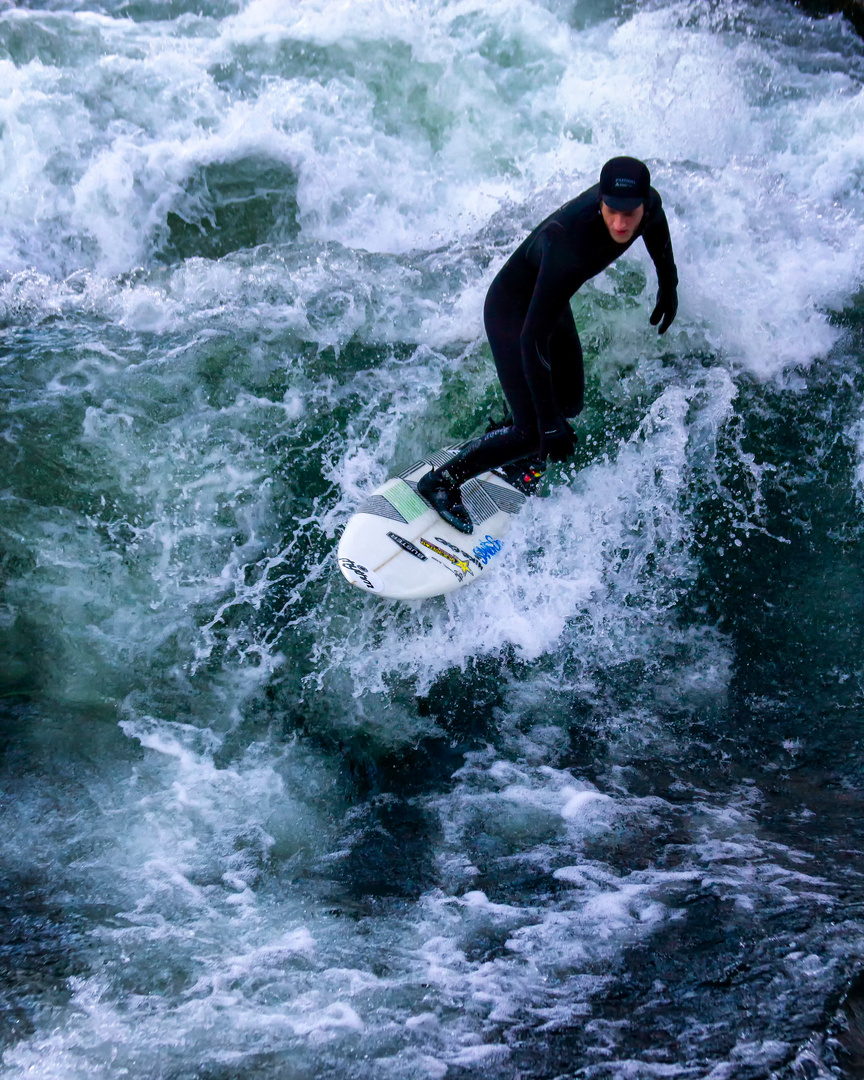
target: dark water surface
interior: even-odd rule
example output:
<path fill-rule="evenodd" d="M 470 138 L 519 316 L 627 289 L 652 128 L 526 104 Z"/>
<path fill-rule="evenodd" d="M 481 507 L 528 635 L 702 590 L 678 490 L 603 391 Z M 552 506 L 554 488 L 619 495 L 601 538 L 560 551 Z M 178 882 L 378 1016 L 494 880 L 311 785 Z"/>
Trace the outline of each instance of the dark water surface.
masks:
<path fill-rule="evenodd" d="M 170 1080 L 552 1078 L 820 1078 L 864 1075 L 864 767 L 862 706 L 864 573 L 864 193 L 864 47 L 840 17 L 814 21 L 780 3 L 442 2 L 33 4 L 0 11 L 0 688 L 0 1039 L 4 1077 Z M 473 435 L 501 408 L 480 321 L 484 291 L 503 259 L 544 214 L 588 185 L 609 155 L 644 156 L 665 202 L 681 274 L 681 313 L 662 340 L 649 327 L 654 270 L 636 249 L 573 299 L 590 381 L 576 463 L 551 469 L 491 574 L 457 595 L 413 605 L 374 603 L 345 584 L 332 557 L 339 528 L 371 488 L 430 448 Z"/>

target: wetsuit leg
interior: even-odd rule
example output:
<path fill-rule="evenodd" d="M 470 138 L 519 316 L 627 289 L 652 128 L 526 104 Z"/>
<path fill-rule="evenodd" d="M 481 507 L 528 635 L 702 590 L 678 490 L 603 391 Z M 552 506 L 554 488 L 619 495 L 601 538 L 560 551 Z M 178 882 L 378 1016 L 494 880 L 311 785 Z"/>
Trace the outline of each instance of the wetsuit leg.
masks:
<path fill-rule="evenodd" d="M 555 398 L 562 415 L 567 418 L 571 418 L 581 413 L 584 402 L 584 370 L 582 349 L 570 307 L 567 303 L 558 320 L 550 340 L 550 353 L 553 390 Z"/>
<path fill-rule="evenodd" d="M 520 341 L 524 320 L 524 313 L 514 308 L 511 301 L 504 295 L 499 296 L 493 284 L 487 296 L 484 311 L 484 324 L 495 364 L 498 378 L 513 419 L 513 426 L 526 436 L 536 437 L 537 433 L 537 423 L 529 386 L 524 373 Z"/>
<path fill-rule="evenodd" d="M 497 375 L 513 418 L 512 426 L 496 429 L 471 442 L 437 473 L 445 473 L 451 482 L 458 485 L 481 472 L 536 454 L 539 449 L 539 435 L 529 387 L 523 371 L 520 340 L 524 316 L 518 310 L 514 312 L 512 302 L 505 296 L 499 295 L 493 284 L 487 296 L 484 312 L 485 327 L 496 366 Z"/>

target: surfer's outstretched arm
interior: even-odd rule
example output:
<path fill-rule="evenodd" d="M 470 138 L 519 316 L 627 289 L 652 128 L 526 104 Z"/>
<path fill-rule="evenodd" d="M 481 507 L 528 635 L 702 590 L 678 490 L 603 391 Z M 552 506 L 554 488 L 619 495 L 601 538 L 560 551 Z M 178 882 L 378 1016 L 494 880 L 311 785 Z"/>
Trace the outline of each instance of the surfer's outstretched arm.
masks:
<path fill-rule="evenodd" d="M 643 234 L 645 245 L 655 266 L 658 280 L 658 290 L 655 308 L 650 317 L 651 326 L 659 324 L 658 331 L 662 335 L 671 325 L 677 313 L 678 305 L 677 287 L 678 283 L 678 275 L 673 253 L 667 218 L 661 206 Z"/>

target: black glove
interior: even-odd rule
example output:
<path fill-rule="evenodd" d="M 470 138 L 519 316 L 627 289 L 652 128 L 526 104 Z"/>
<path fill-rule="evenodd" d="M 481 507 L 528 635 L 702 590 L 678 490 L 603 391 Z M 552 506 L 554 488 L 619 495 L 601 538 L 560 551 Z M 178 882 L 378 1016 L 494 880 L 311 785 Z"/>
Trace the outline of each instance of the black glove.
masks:
<path fill-rule="evenodd" d="M 562 462 L 568 459 L 575 451 L 577 444 L 577 436 L 568 422 L 560 416 L 554 427 L 548 430 L 541 430 L 539 454 L 541 461 L 545 460 L 547 456 L 554 462 Z"/>
<path fill-rule="evenodd" d="M 656 305 L 650 317 L 650 324 L 654 326 L 660 323 L 658 333 L 663 335 L 673 322 L 677 312 L 678 306 L 677 288 L 673 283 L 659 285 L 657 296 Z"/>

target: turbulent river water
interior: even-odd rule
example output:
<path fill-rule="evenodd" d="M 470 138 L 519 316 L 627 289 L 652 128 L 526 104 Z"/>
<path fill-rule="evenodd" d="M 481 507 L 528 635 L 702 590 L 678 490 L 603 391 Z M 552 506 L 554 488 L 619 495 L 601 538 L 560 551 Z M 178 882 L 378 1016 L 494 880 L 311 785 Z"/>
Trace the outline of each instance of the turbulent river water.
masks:
<path fill-rule="evenodd" d="M 0 8 L 0 1039 L 4 1077 L 46 1080 L 380 1080 L 858 1076 L 864 1068 L 864 371 L 864 45 L 840 16 L 814 21 L 783 3 L 598 0 L 54 0 Z M 429 450 L 482 431 L 501 406 L 480 316 L 485 289 L 504 259 L 540 218 L 596 180 L 601 163 L 619 152 L 644 157 L 665 202 L 681 278 L 679 319 L 662 339 L 649 326 L 655 276 L 641 244 L 573 298 L 589 379 L 576 462 L 550 469 L 493 570 L 456 596 L 413 604 L 378 602 L 344 583 L 333 558 L 340 527 L 373 487 Z"/>

